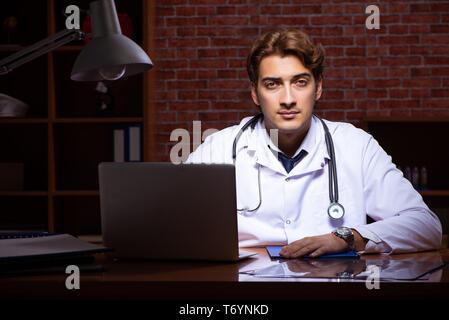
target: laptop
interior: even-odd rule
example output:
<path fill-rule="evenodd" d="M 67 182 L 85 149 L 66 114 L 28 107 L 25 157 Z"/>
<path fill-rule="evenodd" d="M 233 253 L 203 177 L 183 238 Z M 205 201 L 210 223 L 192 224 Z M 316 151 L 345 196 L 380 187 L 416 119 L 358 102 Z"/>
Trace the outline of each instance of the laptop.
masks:
<path fill-rule="evenodd" d="M 104 162 L 99 165 L 99 181 L 102 233 L 104 245 L 115 249 L 113 255 L 118 258 L 139 259 L 202 260 L 225 261 L 237 261 L 255 254 L 250 252 L 239 252 L 238 239 L 235 175 L 234 165 L 218 164 L 183 164 L 139 162 Z"/>

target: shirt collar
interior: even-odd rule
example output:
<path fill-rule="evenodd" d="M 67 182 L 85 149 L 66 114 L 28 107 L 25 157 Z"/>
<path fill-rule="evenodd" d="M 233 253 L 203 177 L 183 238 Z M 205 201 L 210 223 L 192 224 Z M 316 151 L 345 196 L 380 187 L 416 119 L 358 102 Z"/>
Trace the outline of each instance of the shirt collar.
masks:
<path fill-rule="evenodd" d="M 313 169 L 317 169 L 322 168 L 322 165 L 325 158 L 330 159 L 325 142 L 324 135 L 324 129 L 318 118 L 314 116 L 312 116 L 310 127 L 306 136 L 294 156 L 296 156 L 302 150 L 308 151 L 308 153 L 301 162 L 297 164 L 290 173 L 291 174 L 295 173 L 297 167 L 301 167 L 303 172 L 304 168 Z M 248 148 L 247 151 L 255 155 L 256 161 L 261 164 L 275 168 L 282 172 L 284 169 L 282 165 L 270 149 L 280 153 L 279 147 L 275 146 L 266 129 L 264 121 L 263 120 L 258 122 L 253 130 L 249 129 L 249 131 L 252 131 L 247 140 L 248 144 Z"/>

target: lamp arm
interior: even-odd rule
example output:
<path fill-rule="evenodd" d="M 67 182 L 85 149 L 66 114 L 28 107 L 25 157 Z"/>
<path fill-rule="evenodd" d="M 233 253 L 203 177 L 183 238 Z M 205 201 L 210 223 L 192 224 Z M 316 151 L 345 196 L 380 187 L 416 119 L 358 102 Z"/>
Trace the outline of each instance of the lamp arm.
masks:
<path fill-rule="evenodd" d="M 80 40 L 84 38 L 85 34 L 78 29 L 65 29 L 45 39 L 39 41 L 30 46 L 19 51 L 1 60 L 0 61 L 0 75 L 6 74 L 18 67 L 65 44 L 75 40 Z"/>

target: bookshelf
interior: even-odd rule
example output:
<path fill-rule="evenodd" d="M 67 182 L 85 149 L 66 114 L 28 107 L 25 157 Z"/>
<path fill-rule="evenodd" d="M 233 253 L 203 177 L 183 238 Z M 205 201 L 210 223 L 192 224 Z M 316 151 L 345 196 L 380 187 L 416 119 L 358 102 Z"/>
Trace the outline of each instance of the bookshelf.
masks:
<path fill-rule="evenodd" d="M 97 166 L 101 161 L 113 161 L 113 129 L 118 125 L 138 123 L 142 126 L 143 161 L 151 161 L 153 157 L 153 71 L 113 81 L 104 81 L 114 99 L 114 106 L 109 114 L 104 115 L 98 107 L 95 92 L 96 82 L 75 82 L 70 79 L 70 72 L 76 58 L 83 48 L 84 42 L 76 41 L 51 52 L 18 68 L 9 74 L 0 76 L 0 92 L 26 102 L 30 107 L 24 118 L 0 118 L 0 163 L 23 163 L 24 188 L 20 190 L 0 189 L 0 206 L 1 210 L 0 229 L 26 229 L 47 230 L 51 232 L 65 232 L 77 235 L 101 233 Z M 5 57 L 64 28 L 64 8 L 70 4 L 77 4 L 82 10 L 89 7 L 90 0 L 38 0 L 34 1 L 18 0 L 0 4 L 0 18 L 2 23 L 7 16 L 17 17 L 18 26 L 12 35 L 7 35 L 3 29 L 0 35 L 0 57 Z M 129 1 L 115 0 L 117 11 L 125 13 L 131 18 L 133 30 L 132 38 L 152 57 L 154 3 L 150 0 Z M 81 22 L 85 16 L 81 14 Z"/>
<path fill-rule="evenodd" d="M 374 137 L 388 154 L 391 155 L 394 163 L 403 169 L 407 166 L 412 167 L 416 166 L 418 167 L 425 166 L 427 170 L 428 180 L 427 190 L 419 190 L 426 204 L 438 215 L 443 226 L 443 232 L 446 236 L 446 243 L 449 230 L 449 165 L 449 153 L 445 148 L 449 134 L 449 118 L 445 117 L 366 117 L 362 123 L 362 127 L 374 136 Z"/>

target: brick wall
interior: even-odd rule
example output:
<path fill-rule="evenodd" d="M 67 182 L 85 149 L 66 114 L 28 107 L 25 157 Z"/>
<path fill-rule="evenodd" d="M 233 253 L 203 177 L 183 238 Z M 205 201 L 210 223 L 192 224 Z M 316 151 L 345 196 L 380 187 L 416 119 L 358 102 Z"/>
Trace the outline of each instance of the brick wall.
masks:
<path fill-rule="evenodd" d="M 299 28 L 309 34 L 315 42 L 322 43 L 326 51 L 324 85 L 324 95 L 317 106 L 316 113 L 328 119 L 356 122 L 366 116 L 449 116 L 449 9 L 449 1 L 434 1 L 430 0 L 412 1 L 279 0 L 156 0 L 155 54 L 152 58 L 155 64 L 156 79 L 156 161 L 168 161 L 170 148 L 177 142 L 170 142 L 170 132 L 177 128 L 192 129 L 192 120 L 202 120 L 202 130 L 209 128 L 220 129 L 236 123 L 245 116 L 254 114 L 256 110 L 250 98 L 250 86 L 246 70 L 246 58 L 250 45 L 256 37 L 270 30 L 284 28 Z M 380 8 L 380 29 L 367 30 L 365 26 L 365 8 L 372 3 Z"/>

